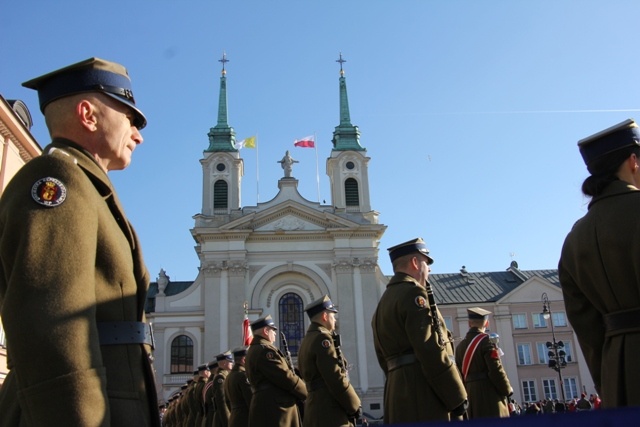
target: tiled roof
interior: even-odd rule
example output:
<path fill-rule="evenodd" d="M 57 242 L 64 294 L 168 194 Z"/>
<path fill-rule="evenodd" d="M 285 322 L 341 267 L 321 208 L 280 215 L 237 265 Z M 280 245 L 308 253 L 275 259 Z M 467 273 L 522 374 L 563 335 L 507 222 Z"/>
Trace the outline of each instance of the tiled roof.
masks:
<path fill-rule="evenodd" d="M 461 273 L 437 274 L 429 274 L 429 281 L 433 288 L 436 303 L 444 305 L 453 304 L 495 302 L 514 290 L 522 284 L 535 276 L 539 277 L 555 286 L 560 287 L 557 270 L 520 270 L 513 265 L 505 271 L 491 272 L 468 272 L 461 268 Z"/>
<path fill-rule="evenodd" d="M 194 282 L 192 281 L 184 281 L 172 282 L 170 281 L 167 285 L 164 292 L 166 296 L 172 296 L 180 293 L 190 287 Z M 151 282 L 149 288 L 145 305 L 145 312 L 147 313 L 155 311 L 155 298 L 158 293 L 158 286 L 157 282 Z"/>

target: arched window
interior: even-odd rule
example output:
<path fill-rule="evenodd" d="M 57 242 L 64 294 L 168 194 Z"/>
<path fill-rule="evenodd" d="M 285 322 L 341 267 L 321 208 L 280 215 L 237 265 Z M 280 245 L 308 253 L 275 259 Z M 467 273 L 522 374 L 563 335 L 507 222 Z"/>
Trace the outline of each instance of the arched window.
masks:
<path fill-rule="evenodd" d="M 285 334 L 288 342 L 288 346 L 292 356 L 297 356 L 301 341 L 304 335 L 303 302 L 300 296 L 294 293 L 287 293 L 281 297 L 279 304 L 279 322 L 280 320 L 279 330 Z"/>
<path fill-rule="evenodd" d="M 214 183 L 214 199 L 213 201 L 214 205 L 214 209 L 228 209 L 228 185 L 226 181 L 222 180 L 219 180 Z"/>
<path fill-rule="evenodd" d="M 346 206 L 359 206 L 359 199 L 358 182 L 353 178 L 347 178 L 344 185 L 345 187 L 345 198 Z"/>
<path fill-rule="evenodd" d="M 193 342 L 191 338 L 185 335 L 180 335 L 173 340 L 171 346 L 171 367 L 170 369 L 172 374 L 191 373 L 193 372 Z"/>

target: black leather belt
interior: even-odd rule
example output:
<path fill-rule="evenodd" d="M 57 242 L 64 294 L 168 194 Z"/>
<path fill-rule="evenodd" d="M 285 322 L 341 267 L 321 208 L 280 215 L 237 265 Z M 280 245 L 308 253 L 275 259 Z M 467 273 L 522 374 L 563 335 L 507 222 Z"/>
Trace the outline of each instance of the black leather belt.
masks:
<path fill-rule="evenodd" d="M 631 309 L 610 313 L 604 315 L 604 320 L 607 336 L 610 336 L 624 333 L 628 331 L 640 329 L 640 309 Z"/>
<path fill-rule="evenodd" d="M 387 370 L 392 371 L 401 367 L 404 366 L 416 363 L 418 358 L 412 353 L 406 354 L 393 358 L 387 360 Z"/>
<path fill-rule="evenodd" d="M 252 393 L 254 394 L 261 391 L 270 390 L 274 388 L 275 386 L 272 385 L 268 382 L 264 382 L 260 384 L 259 384 L 256 386 L 251 386 Z"/>
<path fill-rule="evenodd" d="M 322 388 L 326 388 L 326 384 L 322 378 L 309 382 L 306 382 L 306 387 L 308 392 L 313 392 Z"/>
<path fill-rule="evenodd" d="M 488 379 L 488 374 L 485 372 L 479 372 L 475 373 L 468 373 L 465 379 L 465 383 L 466 383 Z"/>
<path fill-rule="evenodd" d="M 153 335 L 152 326 L 144 322 L 112 321 L 114 322 L 98 322 L 97 325 L 99 335 L 100 345 L 115 345 L 138 344 L 149 344 L 154 350 L 155 346 Z"/>

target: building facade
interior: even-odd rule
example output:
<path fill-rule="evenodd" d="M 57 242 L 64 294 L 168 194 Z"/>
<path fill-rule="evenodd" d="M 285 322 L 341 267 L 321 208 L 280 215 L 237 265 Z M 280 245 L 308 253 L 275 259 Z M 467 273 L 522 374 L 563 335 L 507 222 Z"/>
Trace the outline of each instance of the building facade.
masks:
<path fill-rule="evenodd" d="M 26 105 L 21 100 L 7 100 L 0 94 L 0 197 L 8 183 L 15 174 L 25 163 L 41 154 L 42 150 L 40 146 L 33 137 L 30 132 L 32 121 L 31 115 Z M 7 357 L 5 335 L 0 321 L 0 384 L 2 384 L 7 373 Z"/>

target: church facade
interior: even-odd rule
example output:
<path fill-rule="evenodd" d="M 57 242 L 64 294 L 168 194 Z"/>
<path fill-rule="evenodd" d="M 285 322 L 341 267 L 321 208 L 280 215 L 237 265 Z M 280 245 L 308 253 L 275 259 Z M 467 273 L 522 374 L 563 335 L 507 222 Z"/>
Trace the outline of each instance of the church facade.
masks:
<path fill-rule="evenodd" d="M 339 80 L 340 122 L 333 134 L 333 147 L 325 164 L 331 184 L 331 203 L 326 205 L 307 200 L 298 192 L 294 161 L 287 150 L 281 162 L 283 176 L 278 182 L 278 193 L 272 200 L 252 206 L 240 206 L 243 160 L 237 147 L 233 128 L 227 122 L 226 72 L 223 61 L 217 125 L 209 131 L 209 145 L 200 161 L 203 175 L 202 210 L 196 216 L 192 232 L 200 262 L 199 274 L 193 283 L 171 283 L 162 271 L 148 304 L 148 318 L 153 324 L 157 347 L 172 351 L 156 351 L 156 365 L 161 396 L 166 399 L 191 377 L 192 365 L 186 361 L 189 357 L 195 366 L 212 360 L 215 355 L 242 345 L 241 327 L 245 314 L 251 319 L 270 314 L 286 337 L 294 360 L 309 323 L 303 307 L 327 293 L 339 308 L 339 332 L 342 336 L 343 350 L 349 361 L 351 381 L 368 408 L 370 400 L 374 408 L 382 404 L 383 376 L 375 360 L 370 319 L 387 282 L 378 265 L 378 244 L 386 227 L 378 222 L 378 214 L 370 205 L 367 152 L 360 142 L 360 131 L 351 124 L 346 83 L 342 67 Z M 185 364 L 180 362 L 181 351 L 185 356 Z"/>

